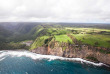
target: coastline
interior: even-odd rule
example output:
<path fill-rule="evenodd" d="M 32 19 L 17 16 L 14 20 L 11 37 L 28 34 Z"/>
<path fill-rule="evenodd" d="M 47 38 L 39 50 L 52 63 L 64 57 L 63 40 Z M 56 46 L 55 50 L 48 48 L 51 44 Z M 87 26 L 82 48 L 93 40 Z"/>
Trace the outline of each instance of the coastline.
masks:
<path fill-rule="evenodd" d="M 84 64 L 85 63 L 85 64 L 91 64 L 95 66 L 102 66 L 102 67 L 105 67 L 110 69 L 110 65 L 99 62 L 99 63 L 98 63 L 88 60 L 82 58 L 77 58 L 77 57 L 76 58 L 67 58 L 67 57 L 55 56 L 55 55 L 44 55 L 44 54 L 42 55 L 42 54 L 33 53 L 33 52 L 24 49 L 24 50 L 0 50 L 1 53 L 0 54 L 2 54 L 2 56 L 0 56 L 1 59 L 4 60 L 5 58 L 1 58 L 2 57 L 6 55 L 18 56 L 17 57 L 20 57 L 20 56 L 26 56 L 26 57 L 29 57 L 35 60 L 37 59 L 48 59 L 50 62 L 51 60 L 67 60 L 67 61 L 80 62 L 81 64 Z M 2 54 L 3 52 L 4 54 Z M 5 52 L 5 53 L 4 53 Z"/>
<path fill-rule="evenodd" d="M 68 47 L 65 51 L 61 48 L 63 47 L 56 47 L 52 48 L 48 47 L 39 47 L 37 48 L 29 51 L 39 54 L 48 55 L 53 55 L 62 57 L 71 58 L 81 58 L 86 60 L 89 61 L 97 63 L 100 63 L 101 62 L 110 66 L 110 60 L 109 62 L 110 58 L 110 55 L 108 54 L 100 53 L 99 51 L 95 51 L 94 48 L 90 49 L 87 47 L 82 47 L 82 50 L 78 49 L 79 48 L 75 49 L 77 47 L 73 48 L 76 50 L 74 50 L 70 48 L 70 50 Z M 93 60 L 91 59 L 87 59 L 88 56 L 93 56 Z M 94 59 L 95 57 L 95 61 Z"/>

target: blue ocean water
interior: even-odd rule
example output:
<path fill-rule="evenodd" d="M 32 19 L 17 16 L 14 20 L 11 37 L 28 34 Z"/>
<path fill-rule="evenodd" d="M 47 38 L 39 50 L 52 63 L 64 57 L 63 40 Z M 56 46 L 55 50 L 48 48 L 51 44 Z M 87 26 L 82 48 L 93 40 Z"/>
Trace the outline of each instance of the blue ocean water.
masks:
<path fill-rule="evenodd" d="M 0 74 L 110 74 L 110 70 L 105 67 L 100 66 L 96 66 L 92 64 L 88 64 L 83 62 L 83 63 L 75 61 L 70 60 L 72 61 L 58 59 L 54 59 L 59 57 L 51 56 L 45 55 L 47 56 L 42 55 L 38 55 L 34 53 L 23 51 L 24 52 L 23 54 L 21 50 L 20 52 L 18 51 L 1 51 L 0 54 Z M 49 59 L 50 57 L 51 59 L 51 60 Z M 53 57 L 53 61 L 52 59 Z"/>

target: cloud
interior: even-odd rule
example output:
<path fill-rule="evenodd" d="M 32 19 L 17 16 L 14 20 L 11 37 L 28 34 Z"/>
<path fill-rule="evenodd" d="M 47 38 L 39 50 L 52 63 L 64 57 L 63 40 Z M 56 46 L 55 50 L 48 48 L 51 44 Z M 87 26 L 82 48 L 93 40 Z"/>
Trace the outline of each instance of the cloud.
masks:
<path fill-rule="evenodd" d="M 28 21 L 31 22 L 29 21 L 36 22 L 90 22 L 88 23 L 93 22 L 97 22 L 102 23 L 100 22 L 106 23 L 110 23 L 110 1 L 108 0 L 0 0 L 0 22 L 5 22 L 5 21 L 9 22 L 13 22 L 20 21 L 18 22 L 24 21 L 24 22 Z"/>

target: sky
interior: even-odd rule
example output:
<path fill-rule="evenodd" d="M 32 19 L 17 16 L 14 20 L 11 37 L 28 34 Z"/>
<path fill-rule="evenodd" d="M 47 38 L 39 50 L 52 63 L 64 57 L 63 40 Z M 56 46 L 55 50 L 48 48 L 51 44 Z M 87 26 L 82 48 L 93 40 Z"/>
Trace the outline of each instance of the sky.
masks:
<path fill-rule="evenodd" d="M 84 23 L 82 22 L 93 23 L 110 23 L 110 0 L 0 0 L 0 22 L 77 22 Z"/>

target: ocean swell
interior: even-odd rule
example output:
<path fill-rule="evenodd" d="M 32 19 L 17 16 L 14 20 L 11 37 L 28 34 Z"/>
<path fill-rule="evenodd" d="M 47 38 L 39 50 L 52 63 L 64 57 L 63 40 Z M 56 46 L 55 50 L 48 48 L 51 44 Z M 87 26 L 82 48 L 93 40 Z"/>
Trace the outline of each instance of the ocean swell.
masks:
<path fill-rule="evenodd" d="M 3 50 L 5 51 L 0 51 L 0 61 L 4 60 L 6 56 L 8 56 L 15 57 L 13 56 L 20 57 L 24 56 L 34 59 L 32 60 L 40 59 L 38 60 L 47 59 L 50 61 L 53 60 L 58 60 L 56 59 L 61 60 L 65 60 L 74 61 L 78 61 L 82 63 L 91 64 L 97 66 L 102 66 L 106 64 L 101 63 L 96 63 L 92 62 L 79 58 L 68 58 L 56 56 L 50 55 L 43 55 L 34 53 L 27 51 L 15 51 L 9 50 L 11 51 L 7 50 Z M 106 65 L 106 66 L 107 66 L 108 65 Z"/>

